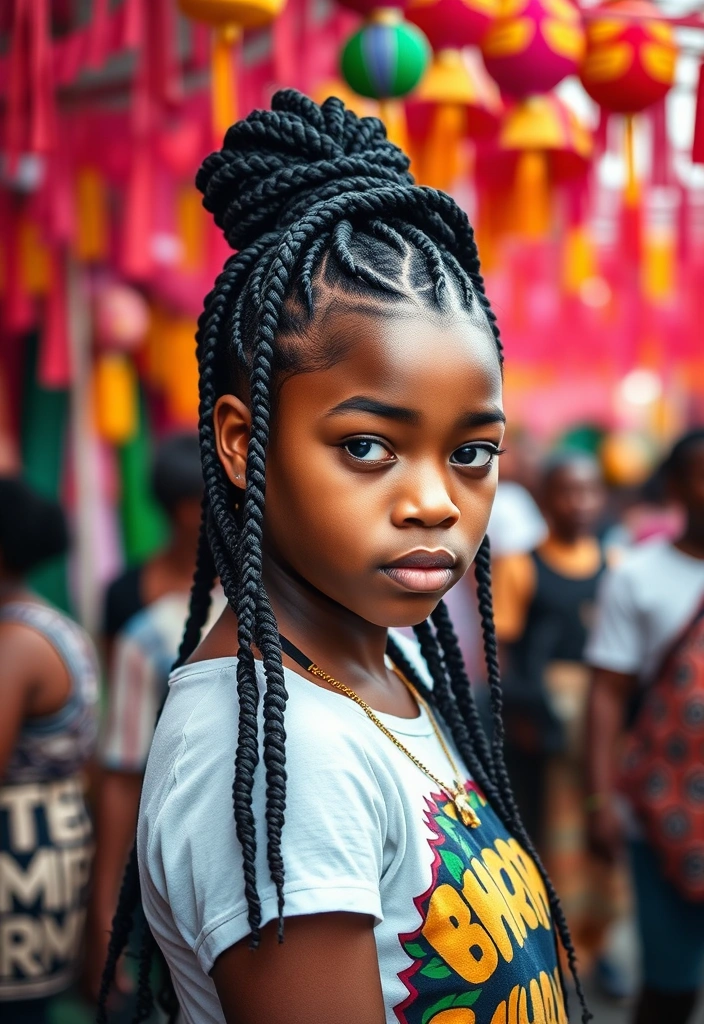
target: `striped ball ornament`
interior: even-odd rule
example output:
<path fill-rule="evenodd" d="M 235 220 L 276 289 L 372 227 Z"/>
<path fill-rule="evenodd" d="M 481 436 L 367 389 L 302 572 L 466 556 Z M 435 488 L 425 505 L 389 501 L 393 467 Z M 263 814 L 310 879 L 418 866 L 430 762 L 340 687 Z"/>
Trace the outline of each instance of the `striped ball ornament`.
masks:
<path fill-rule="evenodd" d="M 430 46 L 424 34 L 416 27 L 404 21 L 392 11 L 386 9 L 383 13 L 385 17 L 371 20 L 347 40 L 341 55 L 341 70 L 343 78 L 354 91 L 363 96 L 380 100 L 401 97 L 412 91 L 420 81 L 428 66 L 431 54 Z"/>

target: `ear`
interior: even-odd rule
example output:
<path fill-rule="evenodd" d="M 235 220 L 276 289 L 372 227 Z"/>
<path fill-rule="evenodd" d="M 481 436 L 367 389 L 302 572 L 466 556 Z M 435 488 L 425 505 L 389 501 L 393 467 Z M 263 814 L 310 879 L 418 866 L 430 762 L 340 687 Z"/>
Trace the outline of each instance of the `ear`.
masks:
<path fill-rule="evenodd" d="M 214 429 L 218 456 L 228 478 L 235 487 L 244 489 L 247 452 L 251 427 L 251 412 L 241 399 L 229 394 L 219 397 L 214 412 Z"/>

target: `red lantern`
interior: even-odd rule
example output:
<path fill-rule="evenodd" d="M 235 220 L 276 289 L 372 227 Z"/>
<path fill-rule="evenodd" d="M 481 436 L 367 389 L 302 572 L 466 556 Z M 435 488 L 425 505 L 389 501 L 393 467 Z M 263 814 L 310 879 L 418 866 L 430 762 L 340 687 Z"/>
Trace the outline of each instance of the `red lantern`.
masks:
<path fill-rule="evenodd" d="M 580 78 L 587 93 L 601 106 L 610 111 L 626 114 L 634 114 L 664 98 L 674 82 L 677 56 L 677 47 L 672 27 L 656 19 L 657 10 L 650 0 L 613 0 L 598 8 L 598 15 L 589 20 L 586 31 L 586 52 L 580 68 Z"/>
<path fill-rule="evenodd" d="M 584 32 L 580 14 L 569 0 L 502 0 L 499 15 L 485 36 L 481 48 L 487 68 L 502 90 L 512 96 L 520 99 L 532 94 L 548 92 L 566 77 L 577 72 L 585 47 Z"/>
<path fill-rule="evenodd" d="M 436 51 L 479 45 L 499 11 L 499 0 L 412 0 L 406 12 L 407 19 L 417 25 L 425 34 Z"/>

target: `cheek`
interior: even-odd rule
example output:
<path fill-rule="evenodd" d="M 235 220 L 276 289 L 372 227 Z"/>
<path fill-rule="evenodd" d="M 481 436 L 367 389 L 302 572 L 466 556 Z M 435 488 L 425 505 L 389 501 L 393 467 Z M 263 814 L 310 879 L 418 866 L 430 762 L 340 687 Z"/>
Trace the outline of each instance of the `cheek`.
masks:
<path fill-rule="evenodd" d="M 306 564 L 333 563 L 344 557 L 346 563 L 354 559 L 354 552 L 368 543 L 374 522 L 378 522 L 378 510 L 374 510 L 373 502 L 357 480 L 339 472 L 330 453 L 324 450 L 303 466 L 287 456 L 285 451 L 277 452 L 268 466 L 265 523 L 268 537 L 275 546 L 299 572 Z"/>

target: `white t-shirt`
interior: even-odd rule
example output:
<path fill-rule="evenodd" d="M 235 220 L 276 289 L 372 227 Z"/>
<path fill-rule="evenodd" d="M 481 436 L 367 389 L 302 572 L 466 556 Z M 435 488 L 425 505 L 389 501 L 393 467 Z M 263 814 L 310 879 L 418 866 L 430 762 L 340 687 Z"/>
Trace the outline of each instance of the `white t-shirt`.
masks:
<path fill-rule="evenodd" d="M 637 675 L 641 683 L 649 683 L 657 671 L 668 647 L 693 616 L 704 595 L 704 561 L 684 554 L 668 542 L 659 540 L 645 543 L 626 555 L 623 561 L 605 575 L 598 599 L 595 622 L 585 652 L 586 660 L 593 666 L 621 673 Z"/>
<path fill-rule="evenodd" d="M 287 802 L 283 834 L 286 916 L 342 911 L 361 913 L 373 917 L 387 1024 L 428 1024 L 432 1021 L 501 1022 L 515 1019 L 566 1021 L 557 970 L 555 943 L 544 886 L 532 861 L 509 835 L 471 782 L 468 788 L 482 824 L 474 830 L 462 826 L 446 796 L 347 698 L 286 669 L 289 698 L 286 713 Z M 149 923 L 169 965 L 187 1024 L 223 1024 L 224 1018 L 209 972 L 219 954 L 249 934 L 240 848 L 235 831 L 231 794 L 237 735 L 236 658 L 227 658 L 184 666 L 172 675 L 169 695 L 149 755 L 139 816 L 138 846 L 143 905 Z M 379 714 L 389 729 L 443 781 L 451 782 L 451 769 L 424 711 L 414 720 Z M 276 900 L 266 861 L 264 769 L 260 760 L 253 797 L 257 836 L 257 875 L 263 925 L 276 918 Z"/>
<path fill-rule="evenodd" d="M 487 531 L 490 539 L 492 555 L 496 557 L 531 551 L 546 539 L 548 531 L 545 521 L 536 503 L 526 488 L 513 481 L 500 481 L 498 485 L 495 500 L 493 504 Z"/>

